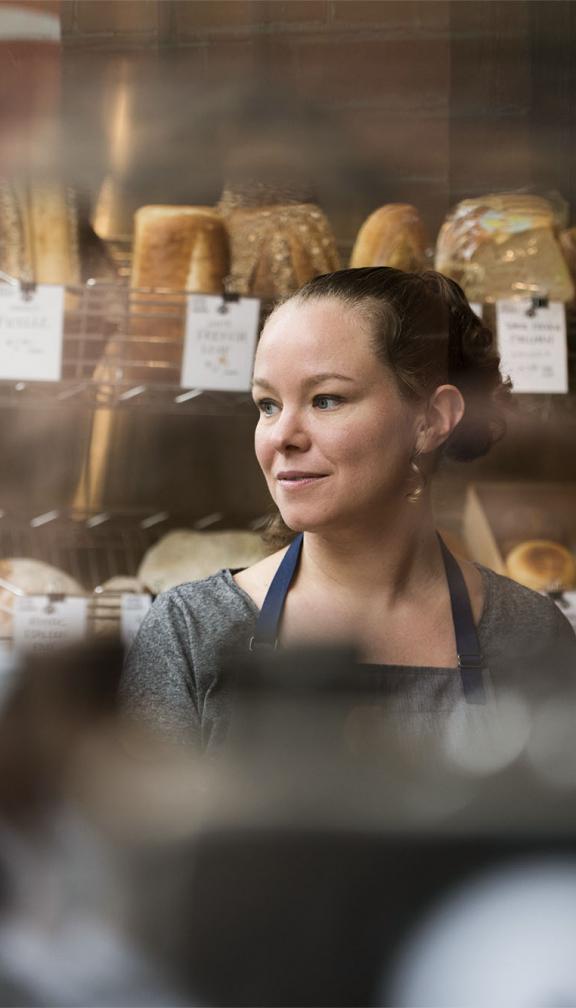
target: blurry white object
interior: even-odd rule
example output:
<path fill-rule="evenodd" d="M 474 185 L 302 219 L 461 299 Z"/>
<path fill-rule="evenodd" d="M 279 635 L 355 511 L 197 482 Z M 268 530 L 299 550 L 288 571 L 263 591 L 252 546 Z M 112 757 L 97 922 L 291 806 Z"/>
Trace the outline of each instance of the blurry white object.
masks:
<path fill-rule="evenodd" d="M 244 568 L 263 558 L 268 551 L 257 533 L 245 531 L 214 531 L 175 530 L 165 536 L 146 553 L 138 571 L 138 578 L 155 595 L 181 583 L 202 579 L 215 573 L 222 568 Z"/>
<path fill-rule="evenodd" d="M 123 913 L 127 893 L 124 877 L 111 851 L 89 824 L 68 809 L 54 815 L 47 834 L 37 833 L 30 839 L 5 827 L 0 828 L 0 856 L 12 896 L 0 916 L 0 987 L 14 988 L 23 999 L 20 1004 L 81 1008 L 91 1006 L 102 1008 L 159 1008 L 182 1005 L 181 999 L 165 984 L 158 970 L 135 948 L 124 926 Z"/>
<path fill-rule="evenodd" d="M 570 790 L 576 788 L 576 712 L 573 700 L 566 696 L 550 699 L 539 707 L 535 714 L 534 725 L 527 751 L 528 758 L 536 774 L 547 787 L 562 790 Z"/>
<path fill-rule="evenodd" d="M 521 755 L 527 744 L 531 728 L 531 715 L 526 701 L 518 694 L 505 693 L 496 698 L 490 696 L 487 705 L 457 704 L 447 718 L 443 742 L 445 755 L 454 768 L 474 776 L 483 776 L 501 771 Z"/>
<path fill-rule="evenodd" d="M 383 992 L 381 1002 L 403 1008 L 488 1008 L 532 1008 L 536 1006 L 576 1006 L 576 859 L 540 858 L 520 861 L 478 876 L 441 901 L 405 943 L 390 988 Z"/>

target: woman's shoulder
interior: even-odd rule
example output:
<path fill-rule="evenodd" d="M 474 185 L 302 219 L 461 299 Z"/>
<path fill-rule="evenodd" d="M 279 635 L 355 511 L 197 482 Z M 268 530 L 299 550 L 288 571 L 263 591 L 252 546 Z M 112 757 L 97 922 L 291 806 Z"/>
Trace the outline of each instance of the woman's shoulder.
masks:
<path fill-rule="evenodd" d="M 241 617 L 252 614 L 253 607 L 249 598 L 240 590 L 232 573 L 227 569 L 222 569 L 202 579 L 179 584 L 163 592 L 156 597 L 153 608 L 167 613 L 180 614 L 187 620 L 203 619 L 217 612 L 222 619 L 227 612 L 233 617 Z"/>
<path fill-rule="evenodd" d="M 563 645 L 576 651 L 576 636 L 570 624 L 557 605 L 550 597 L 523 586 L 509 578 L 481 565 L 476 564 L 484 580 L 485 604 L 478 631 L 490 642 L 506 640 L 525 651 L 534 648 L 540 650 Z"/>

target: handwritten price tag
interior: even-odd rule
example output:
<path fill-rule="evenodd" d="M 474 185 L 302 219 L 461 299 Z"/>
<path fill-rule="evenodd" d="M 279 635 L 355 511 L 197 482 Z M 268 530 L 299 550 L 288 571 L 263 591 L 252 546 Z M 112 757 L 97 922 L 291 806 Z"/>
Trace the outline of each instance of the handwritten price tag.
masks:
<path fill-rule="evenodd" d="M 121 636 L 125 647 L 129 648 L 137 634 L 141 624 L 149 609 L 152 601 L 151 596 L 147 594 L 126 593 L 121 596 Z"/>
<path fill-rule="evenodd" d="M 19 288 L 1 284 L 0 289 L 0 380 L 45 381 L 57 381 L 61 378 L 64 302 L 64 288 L 56 286 L 38 286 L 25 298 Z"/>
<path fill-rule="evenodd" d="M 186 330 L 181 381 L 182 387 L 229 391 L 246 391 L 250 390 L 253 360 L 259 324 L 260 304 L 259 299 L 241 298 L 237 301 L 226 301 L 220 296 L 190 295 L 187 304 Z"/>
<path fill-rule="evenodd" d="M 66 597 L 54 600 L 49 596 L 27 596 L 15 598 L 13 622 L 13 632 L 14 646 L 16 650 L 46 653 L 56 650 L 72 642 L 82 640 L 87 634 L 87 599 L 82 597 Z"/>
<path fill-rule="evenodd" d="M 510 376 L 516 393 L 568 393 L 567 348 L 565 306 L 561 303 L 551 303 L 546 307 L 537 308 L 532 311 L 530 300 L 502 301 L 497 303 L 497 331 L 502 373 Z"/>

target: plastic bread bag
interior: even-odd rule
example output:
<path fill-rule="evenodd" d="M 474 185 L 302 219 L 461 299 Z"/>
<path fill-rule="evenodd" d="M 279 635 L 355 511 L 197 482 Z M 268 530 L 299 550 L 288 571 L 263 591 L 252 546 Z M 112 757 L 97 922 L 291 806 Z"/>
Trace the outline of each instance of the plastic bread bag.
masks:
<path fill-rule="evenodd" d="M 487 302 L 516 297 L 546 297 L 553 301 L 570 302 L 574 295 L 574 286 L 559 240 L 559 232 L 566 225 L 567 207 L 561 196 L 553 194 L 550 198 L 520 191 L 482 196 L 462 201 L 449 214 L 440 231 L 437 242 L 435 268 L 460 283 L 470 301 Z"/>

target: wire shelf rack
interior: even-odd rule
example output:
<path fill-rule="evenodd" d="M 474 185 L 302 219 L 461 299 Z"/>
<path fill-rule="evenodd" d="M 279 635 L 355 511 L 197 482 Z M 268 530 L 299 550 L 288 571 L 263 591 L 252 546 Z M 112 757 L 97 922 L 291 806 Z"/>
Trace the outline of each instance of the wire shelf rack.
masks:
<path fill-rule="evenodd" d="M 85 590 L 91 591 L 115 576 L 135 576 L 145 552 L 167 533 L 175 529 L 230 529 L 238 526 L 219 511 L 199 518 L 188 515 L 140 508 L 97 513 L 63 510 L 48 511 L 42 514 L 24 515 L 0 510 L 0 556 L 4 558 L 26 557 L 43 561 L 64 571 L 77 580 Z M 247 525 L 253 530 L 259 528 L 265 519 L 260 515 Z"/>
<path fill-rule="evenodd" d="M 62 406 L 67 404 L 148 410 L 155 412 L 193 413 L 204 415 L 253 412 L 249 393 L 209 391 L 182 387 L 180 381 L 186 319 L 187 292 L 131 288 L 127 283 L 89 280 L 84 286 L 66 286 L 61 381 L 0 381 L 0 405 L 27 407 Z M 272 306 L 262 302 L 262 318 Z"/>

